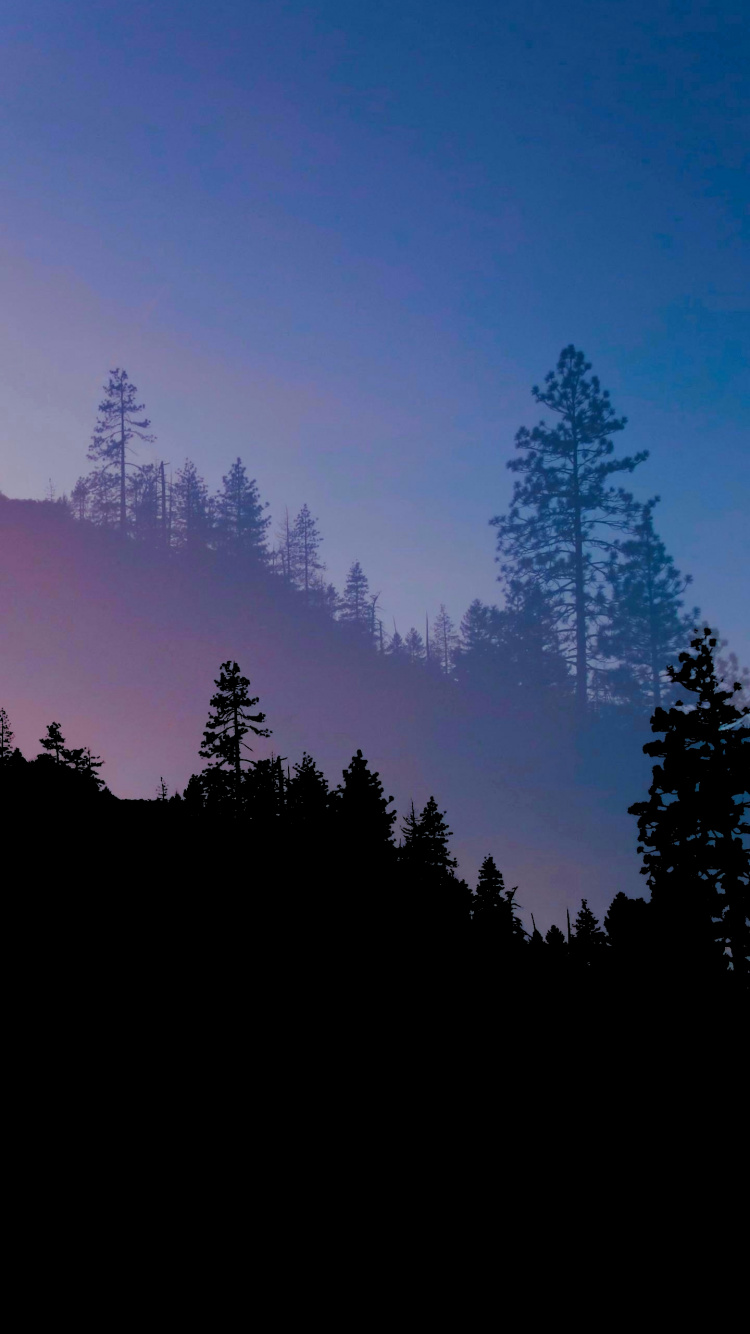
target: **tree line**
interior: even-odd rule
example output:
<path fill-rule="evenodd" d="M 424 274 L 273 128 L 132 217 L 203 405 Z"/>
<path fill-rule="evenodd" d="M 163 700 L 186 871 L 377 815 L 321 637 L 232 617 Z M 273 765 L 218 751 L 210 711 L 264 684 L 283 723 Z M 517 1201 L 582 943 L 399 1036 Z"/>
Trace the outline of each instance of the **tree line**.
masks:
<path fill-rule="evenodd" d="M 616 893 L 601 924 L 584 898 L 574 920 L 541 931 L 524 927 L 519 913 L 518 886 L 509 887 L 492 854 L 485 856 L 473 891 L 459 873 L 450 849 L 451 831 L 434 795 L 419 812 L 412 806 L 397 832 L 397 815 L 378 775 L 358 750 L 334 788 L 308 753 L 292 766 L 282 756 L 254 759 L 250 741 L 272 735 L 236 661 L 222 662 L 200 750 L 206 766 L 191 777 L 183 793 L 169 794 L 162 779 L 156 797 L 146 802 L 116 801 L 99 776 L 102 761 L 87 748 L 69 748 L 57 721 L 48 726 L 38 758 L 28 763 L 16 748 L 8 714 L 0 708 L 0 782 L 4 811 L 33 809 L 35 820 L 95 807 L 119 814 L 135 835 L 147 810 L 151 840 L 165 848 L 177 821 L 180 844 L 193 876 L 200 854 L 211 864 L 211 883 L 231 892 L 249 889 L 251 904 L 275 897 L 292 915 L 318 924 L 349 921 L 394 942 L 402 933 L 449 942 L 449 949 L 477 948 L 487 968 L 605 973 L 622 969 L 632 978 L 669 974 L 747 986 L 749 953 L 750 809 L 750 707 L 737 703 L 738 681 L 726 689 L 716 672 L 716 638 L 705 628 L 667 672 L 671 685 L 693 699 L 654 710 L 651 726 L 658 738 L 643 747 L 655 761 L 648 798 L 628 808 L 637 819 L 642 870 L 651 894 L 649 900 Z M 250 868 L 244 878 L 237 870 L 243 858 Z M 176 855 L 169 844 L 167 865 Z"/>
<path fill-rule="evenodd" d="M 336 619 L 385 656 L 418 667 L 466 689 L 510 694 L 519 691 L 569 700 L 579 715 L 609 706 L 656 707 L 674 695 L 664 665 L 686 647 L 700 611 L 685 608 L 684 595 L 692 579 L 678 570 L 654 524 L 658 495 L 641 504 L 618 480 L 646 463 L 647 451 L 617 457 L 613 438 L 626 427 L 581 351 L 570 345 L 532 396 L 551 417 L 517 431 L 516 456 L 507 463 L 516 478 L 508 511 L 489 520 L 495 530 L 503 606 L 473 601 L 457 626 L 442 603 L 432 622 L 426 615 L 424 633 L 412 626 L 405 635 L 386 627 L 379 600 L 358 560 L 351 563 L 342 591 L 327 580 L 319 524 L 306 503 L 294 518 L 286 511 L 275 535 L 256 480 L 237 457 L 214 495 L 189 459 L 173 475 L 162 462 L 138 462 L 136 445 L 155 443 L 136 387 L 122 368 L 111 370 L 87 454 L 94 467 L 62 501 L 78 519 L 115 529 L 133 540 L 170 553 L 208 554 L 234 569 L 267 572 L 299 595 L 306 605 Z M 740 675 L 736 658 L 721 663 L 727 674 Z M 742 675 L 745 692 L 750 684 L 746 670 Z"/>

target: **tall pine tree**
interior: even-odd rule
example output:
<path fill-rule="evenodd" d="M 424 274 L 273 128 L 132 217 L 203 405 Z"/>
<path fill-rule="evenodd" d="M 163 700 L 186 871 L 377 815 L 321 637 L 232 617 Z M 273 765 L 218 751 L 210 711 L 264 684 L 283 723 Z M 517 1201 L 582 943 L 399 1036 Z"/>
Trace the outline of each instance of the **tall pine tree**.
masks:
<path fill-rule="evenodd" d="M 553 426 L 543 420 L 531 430 L 521 427 L 514 440 L 520 454 L 507 465 L 518 476 L 508 514 L 490 520 L 496 528 L 501 579 L 540 584 L 553 610 L 559 634 L 576 668 L 576 701 L 580 715 L 587 709 L 589 661 L 594 651 L 598 626 L 606 609 L 605 586 L 617 533 L 628 526 L 632 509 L 630 494 L 607 483 L 612 474 L 631 471 L 648 456 L 645 451 L 619 460 L 613 457 L 612 435 L 625 427 L 625 419 L 616 417 L 607 392 L 602 390 L 597 376 L 586 376 L 591 367 L 572 345 L 562 350 L 556 370 L 546 376 L 544 388 L 532 387 L 534 399 L 558 416 Z"/>
<path fill-rule="evenodd" d="M 145 406 L 136 402 L 137 388 L 129 379 L 125 370 L 114 368 L 104 389 L 105 396 L 98 407 L 98 415 L 87 457 L 99 463 L 106 472 L 113 470 L 117 478 L 119 497 L 119 526 L 122 533 L 127 531 L 127 468 L 131 465 L 128 456 L 132 451 L 131 440 L 138 439 L 145 443 L 152 443 L 156 437 L 148 433 L 149 419 L 140 416 Z"/>
<path fill-rule="evenodd" d="M 370 630 L 372 620 L 368 580 L 358 560 L 350 567 L 339 606 L 339 620 L 360 630 Z"/>
<path fill-rule="evenodd" d="M 265 719 L 263 712 L 251 713 L 252 709 L 259 703 L 259 697 L 249 697 L 250 680 L 242 675 L 238 663 L 228 660 L 220 665 L 220 677 L 214 681 L 217 689 L 210 701 L 210 711 L 200 752 L 201 757 L 208 760 L 213 772 L 227 771 L 231 774 L 235 807 L 239 810 L 242 794 L 242 765 L 251 763 L 243 752 L 252 750 L 244 738 L 250 733 L 261 738 L 271 736 L 270 730 L 259 726 Z"/>
<path fill-rule="evenodd" d="M 14 734 L 11 728 L 9 719 L 5 708 L 0 708 L 0 763 L 9 759 L 13 750 L 13 746 Z"/>

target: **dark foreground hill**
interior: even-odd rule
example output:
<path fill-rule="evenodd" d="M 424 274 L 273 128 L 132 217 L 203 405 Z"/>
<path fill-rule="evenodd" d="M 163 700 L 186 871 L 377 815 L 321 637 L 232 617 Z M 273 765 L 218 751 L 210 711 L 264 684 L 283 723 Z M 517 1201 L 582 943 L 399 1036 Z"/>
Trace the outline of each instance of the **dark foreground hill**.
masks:
<path fill-rule="evenodd" d="M 206 561 L 162 560 L 105 532 L 74 521 L 57 505 L 2 500 L 0 504 L 0 702 L 8 711 L 20 748 L 31 757 L 49 721 L 56 719 L 72 746 L 88 745 L 107 762 L 101 774 L 117 796 L 151 798 L 162 775 L 171 789 L 182 789 L 196 768 L 209 697 L 220 661 L 235 658 L 250 677 L 274 736 L 258 745 L 257 755 L 280 754 L 293 763 L 307 750 L 333 783 L 359 747 L 397 800 L 400 819 L 434 793 L 452 828 L 460 872 L 473 882 L 479 862 L 491 852 L 518 894 L 524 918 L 533 912 L 542 931 L 585 897 L 601 915 L 617 890 L 640 893 L 634 822 L 626 807 L 645 794 L 649 770 L 640 748 L 648 736 L 646 719 L 594 720 L 584 736 L 577 736 L 568 712 L 527 698 L 505 699 L 463 695 L 457 688 L 382 657 L 322 614 L 310 611 L 265 570 L 228 570 Z"/>

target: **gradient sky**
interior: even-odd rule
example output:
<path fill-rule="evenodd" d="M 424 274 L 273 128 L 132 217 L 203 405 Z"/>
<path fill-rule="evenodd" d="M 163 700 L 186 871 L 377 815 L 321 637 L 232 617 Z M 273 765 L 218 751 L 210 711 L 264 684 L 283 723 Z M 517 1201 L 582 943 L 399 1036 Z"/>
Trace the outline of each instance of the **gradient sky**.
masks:
<path fill-rule="evenodd" d="M 0 489 L 15 497 L 69 489 L 82 470 L 101 383 L 110 365 L 126 366 L 146 402 L 162 456 L 177 467 L 189 454 L 214 486 L 233 457 L 242 454 L 276 516 L 307 501 L 320 519 L 330 575 L 340 585 L 350 560 L 359 559 L 402 632 L 443 600 L 457 619 L 473 596 L 497 598 L 489 517 L 508 502 L 513 432 L 537 417 L 529 392 L 571 340 L 584 349 L 630 424 L 617 446 L 653 451 L 632 482 L 640 498 L 660 492 L 659 526 L 679 566 L 695 576 L 694 597 L 748 661 L 750 350 L 748 11 L 743 3 L 664 3 L 660 0 L 472 0 L 388 0 L 306 3 L 277 0 L 162 0 L 119 5 L 88 0 L 3 0 L 0 63 L 0 260 L 5 313 L 0 351 Z"/>

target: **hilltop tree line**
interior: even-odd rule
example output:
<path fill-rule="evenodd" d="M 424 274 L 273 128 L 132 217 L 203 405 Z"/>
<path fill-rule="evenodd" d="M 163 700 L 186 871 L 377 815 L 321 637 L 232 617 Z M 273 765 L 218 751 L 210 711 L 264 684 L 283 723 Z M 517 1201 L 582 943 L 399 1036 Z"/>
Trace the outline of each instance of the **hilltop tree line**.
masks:
<path fill-rule="evenodd" d="M 518 886 L 508 887 L 492 855 L 484 857 L 474 891 L 458 874 L 445 815 L 432 795 L 419 813 L 412 805 L 396 836 L 397 815 L 379 777 L 358 750 L 334 789 L 308 753 L 291 767 L 283 756 L 254 759 L 250 740 L 272 735 L 236 661 L 222 662 L 200 750 L 207 765 L 190 779 L 183 794 L 169 795 L 163 780 L 151 802 L 119 802 L 107 791 L 99 774 L 102 762 L 86 748 L 69 749 L 58 721 L 49 725 L 36 760 L 28 763 L 16 748 L 7 712 L 0 708 L 0 781 L 4 811 L 20 825 L 30 808 L 36 818 L 99 806 L 120 812 L 139 852 L 139 874 L 155 874 L 154 847 L 161 847 L 173 880 L 178 848 L 186 859 L 183 878 L 203 877 L 199 858 L 206 857 L 213 893 L 245 893 L 249 907 L 259 913 L 273 900 L 275 911 L 323 932 L 343 923 L 376 939 L 440 940 L 451 950 L 477 948 L 487 969 L 538 970 L 547 975 L 624 970 L 633 982 L 663 976 L 712 985 L 728 977 L 745 987 L 748 978 L 750 861 L 749 707 L 734 703 L 740 684 L 724 690 L 714 663 L 715 639 L 707 628 L 666 674 L 676 689 L 695 698 L 654 711 L 651 730 L 660 737 L 643 747 L 656 762 L 648 798 L 629 808 L 638 821 L 639 847 L 651 900 L 616 894 L 601 924 L 584 898 L 573 922 L 526 930 L 519 915 Z M 150 842 L 144 839 L 143 812 L 150 813 Z M 102 821 L 85 817 L 89 831 Z"/>
<path fill-rule="evenodd" d="M 165 552 L 212 557 L 238 571 L 271 574 L 312 608 L 337 620 L 382 654 L 472 690 L 505 694 L 522 691 L 569 700 L 580 716 L 593 706 L 658 707 L 672 695 L 664 664 L 685 648 L 700 609 L 685 609 L 684 595 L 692 579 L 678 570 L 654 524 L 658 495 L 641 504 L 617 480 L 645 463 L 647 451 L 618 457 L 613 438 L 626 428 L 583 354 L 571 345 L 562 351 L 557 366 L 531 394 L 550 417 L 517 431 L 516 456 L 507 463 L 516 478 L 509 511 L 490 520 L 495 529 L 503 606 L 474 600 L 457 626 L 443 604 L 432 621 L 425 617 L 424 633 L 412 626 L 405 635 L 386 627 L 380 604 L 359 561 L 353 561 L 341 592 L 327 578 L 318 523 L 306 503 L 293 518 L 287 511 L 275 534 L 257 483 L 237 457 L 213 496 L 191 460 L 173 473 L 163 461 L 141 461 L 135 447 L 156 443 L 136 388 L 123 369 L 111 370 L 87 455 L 94 466 L 62 501 L 78 519 L 117 530 L 132 540 Z M 727 674 L 738 676 L 736 658 L 722 663 Z"/>

